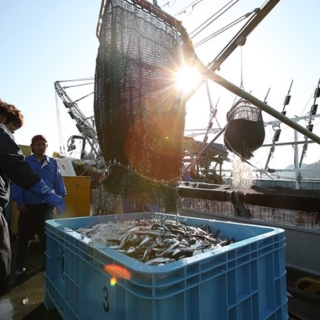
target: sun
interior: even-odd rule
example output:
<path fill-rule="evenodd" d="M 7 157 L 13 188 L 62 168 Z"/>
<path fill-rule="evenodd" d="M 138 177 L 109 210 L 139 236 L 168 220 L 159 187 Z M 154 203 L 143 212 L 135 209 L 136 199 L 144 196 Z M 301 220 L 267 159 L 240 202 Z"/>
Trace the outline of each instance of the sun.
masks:
<path fill-rule="evenodd" d="M 177 73 L 176 74 L 176 83 L 177 87 L 181 90 L 186 91 L 186 92 L 196 88 L 201 79 L 201 74 L 194 68 L 188 67 L 184 67 L 180 69 L 179 69 Z"/>

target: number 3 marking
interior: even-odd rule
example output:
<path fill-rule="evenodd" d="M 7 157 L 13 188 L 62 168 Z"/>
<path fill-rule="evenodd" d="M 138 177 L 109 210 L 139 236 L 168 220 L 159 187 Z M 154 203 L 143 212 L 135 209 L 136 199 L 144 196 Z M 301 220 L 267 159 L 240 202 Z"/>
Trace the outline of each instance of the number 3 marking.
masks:
<path fill-rule="evenodd" d="M 108 291 L 107 287 L 103 287 L 103 292 L 105 292 L 105 294 L 104 298 L 105 302 L 103 302 L 103 307 L 106 313 L 110 312 L 109 311 L 109 307 L 108 296 Z"/>

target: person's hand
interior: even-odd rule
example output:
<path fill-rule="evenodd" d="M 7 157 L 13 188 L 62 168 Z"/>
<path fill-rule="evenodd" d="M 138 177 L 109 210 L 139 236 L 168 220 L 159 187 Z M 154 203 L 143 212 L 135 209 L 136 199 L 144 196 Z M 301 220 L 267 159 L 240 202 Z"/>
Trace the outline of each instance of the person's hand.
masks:
<path fill-rule="evenodd" d="M 55 212 L 56 214 L 60 214 L 64 213 L 66 209 L 66 205 L 64 200 L 63 197 L 60 196 L 52 192 L 44 195 L 44 201 L 50 205 L 55 207 Z"/>
<path fill-rule="evenodd" d="M 51 206 L 56 207 L 58 211 L 58 214 L 62 214 L 66 209 L 66 205 L 64 199 L 60 196 L 54 193 L 46 184 L 43 180 L 40 180 L 40 181 L 30 188 L 29 191 L 41 196 L 44 201 Z"/>
<path fill-rule="evenodd" d="M 17 209 L 21 212 L 26 212 L 27 210 L 26 205 L 24 204 L 20 204 L 22 205 L 17 205 Z"/>

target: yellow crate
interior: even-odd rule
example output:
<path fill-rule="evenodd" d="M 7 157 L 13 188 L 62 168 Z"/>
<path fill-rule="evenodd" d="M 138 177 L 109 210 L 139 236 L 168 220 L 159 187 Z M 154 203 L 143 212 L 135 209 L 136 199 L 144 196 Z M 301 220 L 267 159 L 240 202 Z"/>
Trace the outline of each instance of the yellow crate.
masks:
<path fill-rule="evenodd" d="M 31 154 L 31 147 L 28 145 L 19 145 L 20 148 L 24 156 L 32 155 Z"/>
<path fill-rule="evenodd" d="M 84 216 L 90 216 L 91 192 L 91 181 L 90 177 L 84 176 L 64 176 L 63 178 L 67 190 L 67 194 L 65 198 L 66 206 L 66 212 L 63 214 L 58 216 L 57 218 L 77 217 Z"/>

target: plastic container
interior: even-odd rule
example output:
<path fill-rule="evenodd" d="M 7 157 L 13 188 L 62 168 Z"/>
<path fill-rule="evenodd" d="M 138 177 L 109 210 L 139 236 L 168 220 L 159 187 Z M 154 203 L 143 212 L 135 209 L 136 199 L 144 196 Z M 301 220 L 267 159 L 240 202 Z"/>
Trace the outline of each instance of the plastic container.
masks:
<path fill-rule="evenodd" d="M 162 266 L 149 266 L 101 244 L 91 245 L 89 239 L 71 230 L 118 219 L 127 220 L 152 216 L 145 213 L 133 213 L 133 214 L 101 216 L 53 220 L 47 221 L 47 250 L 46 293 L 45 304 L 47 309 L 56 308 L 64 319 L 69 319 L 160 320 L 257 320 L 272 319 L 283 320 L 288 318 L 286 287 L 285 254 L 285 235 L 283 229 L 185 217 L 180 217 L 180 221 L 194 226 L 204 223 L 209 224 L 213 233 L 216 229 L 229 238 L 234 237 L 237 243 Z M 131 274 L 130 279 L 118 279 L 115 285 L 111 283 L 111 275 L 104 271 L 104 266 L 109 264 L 121 265 Z"/>

